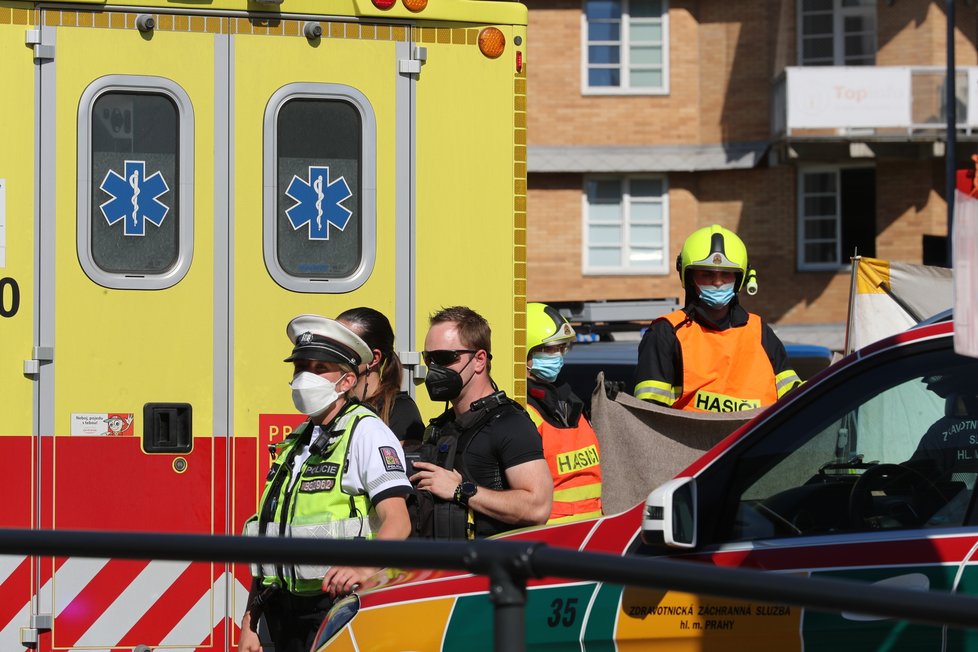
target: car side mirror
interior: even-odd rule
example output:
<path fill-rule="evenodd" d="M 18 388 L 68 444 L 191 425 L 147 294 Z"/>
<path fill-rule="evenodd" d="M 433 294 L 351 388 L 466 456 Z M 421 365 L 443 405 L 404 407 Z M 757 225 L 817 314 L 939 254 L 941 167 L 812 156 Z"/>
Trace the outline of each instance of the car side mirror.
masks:
<path fill-rule="evenodd" d="M 645 504 L 642 527 L 642 538 L 646 545 L 688 549 L 697 547 L 697 497 L 696 484 L 694 478 L 679 478 L 668 481 L 651 492 Z"/>

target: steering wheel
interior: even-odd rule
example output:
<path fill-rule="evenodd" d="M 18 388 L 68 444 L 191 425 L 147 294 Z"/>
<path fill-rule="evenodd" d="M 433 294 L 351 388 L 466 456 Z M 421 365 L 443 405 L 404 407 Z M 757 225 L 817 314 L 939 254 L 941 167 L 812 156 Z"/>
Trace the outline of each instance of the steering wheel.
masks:
<path fill-rule="evenodd" d="M 849 499 L 849 527 L 858 528 L 883 529 L 918 526 L 924 523 L 935 511 L 949 500 L 938 486 L 920 471 L 902 464 L 882 463 L 865 470 L 851 488 Z M 890 499 L 880 501 L 886 508 L 884 513 L 876 513 L 876 502 L 881 496 Z"/>
<path fill-rule="evenodd" d="M 778 524 L 785 528 L 794 535 L 802 535 L 803 532 L 797 525 L 766 505 L 762 502 L 759 502 L 754 505 L 757 510 L 768 517 L 777 524 Z"/>

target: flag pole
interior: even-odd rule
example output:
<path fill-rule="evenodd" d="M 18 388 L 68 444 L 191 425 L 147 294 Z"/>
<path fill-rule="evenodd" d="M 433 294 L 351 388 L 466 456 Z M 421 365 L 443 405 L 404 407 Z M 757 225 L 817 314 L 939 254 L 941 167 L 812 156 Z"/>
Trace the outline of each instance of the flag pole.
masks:
<path fill-rule="evenodd" d="M 854 324 L 854 301 L 857 288 L 857 283 L 858 267 L 862 257 L 855 253 L 851 259 L 851 274 L 849 298 L 847 321 L 845 334 L 844 355 L 847 355 L 852 352 L 851 345 L 853 340 L 852 336 L 852 332 Z"/>

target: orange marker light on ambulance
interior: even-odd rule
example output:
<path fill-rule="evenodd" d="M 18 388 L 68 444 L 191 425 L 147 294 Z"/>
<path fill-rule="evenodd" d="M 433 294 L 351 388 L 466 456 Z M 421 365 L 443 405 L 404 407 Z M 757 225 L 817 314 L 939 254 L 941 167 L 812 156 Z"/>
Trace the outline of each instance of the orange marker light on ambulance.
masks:
<path fill-rule="evenodd" d="M 403 5 L 410 11 L 415 13 L 419 12 L 423 10 L 427 7 L 428 0 L 402 0 Z"/>
<path fill-rule="evenodd" d="M 505 49 L 505 37 L 500 29 L 493 27 L 489 27 L 482 30 L 479 34 L 478 42 L 480 50 L 484 56 L 494 59 L 499 57 Z"/>

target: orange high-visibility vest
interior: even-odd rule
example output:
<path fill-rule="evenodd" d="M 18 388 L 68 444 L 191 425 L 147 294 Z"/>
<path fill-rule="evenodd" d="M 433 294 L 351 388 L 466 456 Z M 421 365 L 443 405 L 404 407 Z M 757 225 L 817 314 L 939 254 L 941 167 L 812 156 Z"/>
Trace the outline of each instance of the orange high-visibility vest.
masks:
<path fill-rule="evenodd" d="M 559 428 L 546 421 L 535 407 L 527 404 L 527 410 L 542 436 L 544 454 L 554 481 L 554 493 L 552 509 L 548 524 L 601 516 L 602 512 L 601 499 L 602 480 L 600 466 L 600 452 L 596 434 L 583 415 L 575 428 Z"/>
<path fill-rule="evenodd" d="M 683 376 L 682 393 L 672 407 L 692 411 L 735 412 L 773 404 L 778 399 L 776 380 L 771 361 L 762 344 L 762 323 L 760 317 L 749 313 L 746 325 L 719 331 L 709 329 L 694 320 L 689 319 L 684 311 L 678 310 L 663 317 L 673 325 L 682 353 Z"/>

